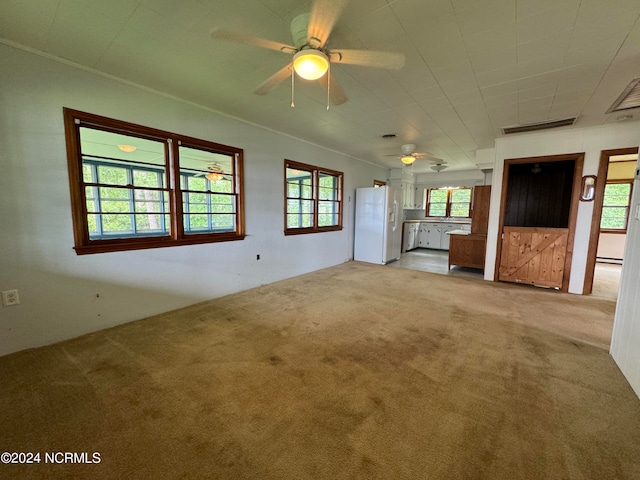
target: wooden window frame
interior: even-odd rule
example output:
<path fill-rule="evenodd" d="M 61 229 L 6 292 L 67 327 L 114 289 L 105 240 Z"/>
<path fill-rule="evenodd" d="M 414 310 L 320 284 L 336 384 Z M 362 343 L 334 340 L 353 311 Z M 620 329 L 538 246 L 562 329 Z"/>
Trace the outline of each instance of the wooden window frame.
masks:
<path fill-rule="evenodd" d="M 67 108 L 63 108 L 69 179 L 75 250 L 78 255 L 165 247 L 241 240 L 245 237 L 244 226 L 243 155 L 242 149 L 177 134 Z M 90 238 L 87 215 L 87 207 L 80 134 L 81 127 L 163 142 L 165 158 L 164 165 L 167 178 L 167 187 L 159 189 L 168 193 L 169 219 L 170 227 L 167 235 L 144 235 L 121 238 Z M 180 147 L 191 148 L 230 156 L 232 160 L 232 175 L 235 216 L 235 231 L 219 232 L 185 232 L 183 222 L 183 190 L 181 186 L 180 156 L 179 151 Z"/>
<path fill-rule="evenodd" d="M 473 187 L 458 187 L 446 189 L 447 197 L 444 216 L 433 216 L 429 214 L 430 210 L 431 202 L 431 191 L 441 191 L 445 189 L 441 188 L 431 188 L 427 190 L 427 198 L 425 212 L 425 216 L 428 218 L 446 218 L 467 219 L 471 218 L 472 212 L 471 206 L 473 197 Z M 451 207 L 453 203 L 462 203 L 460 202 L 452 202 L 452 192 L 460 190 L 469 190 L 471 199 L 469 203 L 469 215 L 465 217 L 459 216 L 451 217 Z M 445 202 L 435 202 L 437 204 L 441 204 Z"/>
<path fill-rule="evenodd" d="M 284 235 L 297 235 L 342 230 L 343 226 L 343 215 L 344 173 L 337 171 L 285 159 L 284 162 Z M 289 168 L 309 172 L 311 177 L 312 203 L 313 207 L 312 218 L 312 227 L 291 228 L 287 226 L 288 204 L 288 200 L 295 199 L 288 197 L 287 178 L 287 169 Z M 320 174 L 326 174 L 332 176 L 337 177 L 339 186 L 338 198 L 336 202 L 338 206 L 338 224 L 329 226 L 318 226 L 319 207 L 319 178 Z"/>
<path fill-rule="evenodd" d="M 605 189 L 607 184 L 629 184 L 630 186 L 629 195 L 627 199 L 627 204 L 625 208 L 626 209 L 625 224 L 624 228 L 616 229 L 604 228 L 600 228 L 600 233 L 615 234 L 626 234 L 628 226 L 629 218 L 631 211 L 631 198 L 633 193 L 633 189 L 634 179 L 617 179 L 615 180 L 607 180 L 605 184 Z M 608 208 L 622 208 L 624 207 L 608 207 L 603 205 L 602 209 L 602 213 Z M 603 192 L 603 202 L 605 195 Z M 602 214 L 601 215 L 601 222 L 602 220 Z"/>

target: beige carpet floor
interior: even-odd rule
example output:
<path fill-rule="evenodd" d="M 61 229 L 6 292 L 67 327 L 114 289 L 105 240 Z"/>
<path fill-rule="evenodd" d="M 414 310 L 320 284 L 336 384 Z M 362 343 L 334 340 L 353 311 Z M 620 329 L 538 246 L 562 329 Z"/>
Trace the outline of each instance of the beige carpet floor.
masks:
<path fill-rule="evenodd" d="M 614 302 L 538 289 L 352 262 L 57 344 L 0 358 L 0 451 L 42 453 L 41 464 L 0 466 L 0 479 L 168 479 L 181 478 L 248 479 L 640 479 L 640 403 L 608 354 Z M 44 463 L 45 452 L 100 453 L 100 464 Z"/>

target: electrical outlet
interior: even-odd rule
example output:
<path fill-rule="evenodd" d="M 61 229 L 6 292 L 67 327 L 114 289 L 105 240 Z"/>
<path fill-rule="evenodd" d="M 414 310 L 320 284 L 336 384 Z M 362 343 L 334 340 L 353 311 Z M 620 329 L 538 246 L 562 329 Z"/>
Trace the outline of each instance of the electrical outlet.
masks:
<path fill-rule="evenodd" d="M 11 306 L 20 304 L 18 292 L 18 290 L 9 290 L 7 291 L 3 291 L 2 294 L 2 300 L 3 306 Z"/>

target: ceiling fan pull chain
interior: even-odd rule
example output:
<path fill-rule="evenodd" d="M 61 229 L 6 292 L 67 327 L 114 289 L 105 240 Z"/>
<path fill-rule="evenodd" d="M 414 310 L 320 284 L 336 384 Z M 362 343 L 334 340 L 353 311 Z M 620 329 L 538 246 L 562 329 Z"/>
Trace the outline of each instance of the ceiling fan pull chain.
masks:
<path fill-rule="evenodd" d="M 294 87 L 295 83 L 294 79 L 295 73 L 293 66 L 293 64 L 292 62 L 291 69 L 291 108 L 295 108 L 294 97 Z"/>
<path fill-rule="evenodd" d="M 329 111 L 330 107 L 330 88 L 331 68 L 331 62 L 328 63 L 327 80 L 327 105 L 326 110 Z"/>

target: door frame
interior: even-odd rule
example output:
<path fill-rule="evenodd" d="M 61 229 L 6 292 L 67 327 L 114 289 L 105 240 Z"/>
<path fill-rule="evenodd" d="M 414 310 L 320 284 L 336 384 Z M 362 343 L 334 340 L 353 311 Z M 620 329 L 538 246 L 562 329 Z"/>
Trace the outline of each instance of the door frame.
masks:
<path fill-rule="evenodd" d="M 595 188 L 595 193 L 587 257 L 583 290 L 583 294 L 590 294 L 592 293 L 597 254 L 600 232 L 600 223 L 602 214 L 605 188 L 606 186 L 609 162 L 609 158 L 613 156 L 622 155 L 638 154 L 640 148 L 636 147 L 630 147 L 628 148 L 602 150 L 600 157 Z"/>
<path fill-rule="evenodd" d="M 571 160 L 575 161 L 568 229 L 567 246 L 567 253 L 565 259 L 563 278 L 561 292 L 568 292 L 574 245 L 581 182 L 583 171 L 585 152 L 576 153 L 533 157 L 505 159 L 504 163 L 500 204 L 496 256 L 496 260 L 494 268 L 494 277 L 495 281 L 499 281 L 499 270 L 501 261 L 504 221 L 504 216 L 506 208 L 510 166 L 518 164 L 555 162 Z"/>

